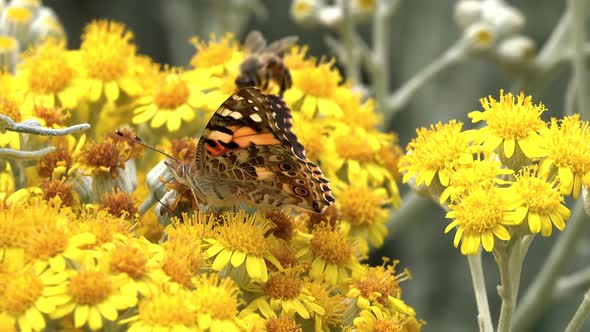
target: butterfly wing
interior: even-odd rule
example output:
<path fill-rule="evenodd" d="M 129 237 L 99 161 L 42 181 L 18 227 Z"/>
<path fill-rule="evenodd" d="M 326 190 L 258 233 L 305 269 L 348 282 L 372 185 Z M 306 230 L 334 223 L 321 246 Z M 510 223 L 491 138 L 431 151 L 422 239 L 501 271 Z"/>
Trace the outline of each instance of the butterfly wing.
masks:
<path fill-rule="evenodd" d="M 220 106 L 209 122 L 198 144 L 196 161 L 197 165 L 197 182 L 201 191 L 217 200 L 236 198 L 258 206 L 273 206 L 290 205 L 318 213 L 334 202 L 328 181 L 324 177 L 319 167 L 306 159 L 304 149 L 291 129 L 291 118 L 290 111 L 279 96 L 266 96 L 255 87 L 247 87 L 237 91 Z"/>

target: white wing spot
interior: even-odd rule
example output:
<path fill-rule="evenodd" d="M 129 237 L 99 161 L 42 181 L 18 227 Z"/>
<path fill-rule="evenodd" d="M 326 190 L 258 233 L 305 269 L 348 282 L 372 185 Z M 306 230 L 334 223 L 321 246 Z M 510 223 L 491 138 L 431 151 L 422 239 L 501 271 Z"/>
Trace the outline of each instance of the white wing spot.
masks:
<path fill-rule="evenodd" d="M 229 114 L 229 116 L 237 120 L 242 118 L 242 114 L 239 112 L 234 111 Z"/>
<path fill-rule="evenodd" d="M 233 112 L 230 110 L 231 109 L 225 108 L 221 111 L 220 115 L 225 117 L 231 114 Z"/>
<path fill-rule="evenodd" d="M 259 114 L 254 113 L 249 116 L 253 121 L 258 122 L 262 122 L 262 119 Z"/>
<path fill-rule="evenodd" d="M 250 104 L 254 103 L 253 102 L 251 99 L 247 99 L 247 103 Z"/>
<path fill-rule="evenodd" d="M 254 111 L 259 111 L 259 108 L 256 106 L 253 107 Z"/>

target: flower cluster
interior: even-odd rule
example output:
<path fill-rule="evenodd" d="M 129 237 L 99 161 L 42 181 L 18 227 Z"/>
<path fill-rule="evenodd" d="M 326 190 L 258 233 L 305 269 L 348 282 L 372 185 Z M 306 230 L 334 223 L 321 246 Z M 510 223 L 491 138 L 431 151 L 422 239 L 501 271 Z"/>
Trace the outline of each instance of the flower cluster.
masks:
<path fill-rule="evenodd" d="M 377 267 L 365 265 L 369 248 L 383 245 L 391 210 L 399 205 L 400 199 L 396 182 L 400 177 L 398 162 L 402 155 L 395 134 L 379 132 L 374 102 L 351 90 L 331 61 L 320 61 L 306 56 L 306 47 L 294 47 L 283 56 L 294 82 L 283 98 L 293 112 L 293 130 L 306 148 L 308 158 L 321 166 L 326 177 L 331 180 L 336 203 L 321 215 L 282 209 L 252 213 L 244 211 L 205 213 L 199 210 L 190 189 L 172 178 L 171 171 L 154 151 L 143 151 L 142 143 L 158 145 L 190 170 L 195 158 L 197 139 L 191 134 L 202 131 L 214 111 L 236 90 L 235 80 L 249 52 L 231 36 L 192 41 L 197 49 L 187 68 L 162 67 L 137 52 L 132 33 L 122 24 L 106 20 L 91 22 L 84 31 L 80 49 L 68 50 L 62 40 L 51 38 L 24 53 L 14 72 L 1 74 L 0 113 L 17 122 L 35 120 L 43 126 L 57 130 L 81 122 L 89 122 L 92 128 L 83 135 L 46 138 L 0 132 L 0 147 L 23 151 L 55 146 L 32 166 L 0 162 L 0 293 L 0 326 L 25 331 L 49 329 L 131 330 L 260 331 L 311 330 L 328 331 L 338 327 L 362 331 L 381 330 L 419 331 L 423 323 L 403 300 L 400 282 L 409 279 L 409 271 L 398 271 L 397 262 Z M 280 87 L 272 81 L 265 93 L 276 94 Z"/>
<path fill-rule="evenodd" d="M 468 255 L 476 254 L 482 246 L 487 251 L 493 251 L 496 239 L 507 241 L 514 237 L 540 233 L 546 237 L 551 235 L 554 227 L 562 231 L 571 212 L 564 204 L 564 197 L 571 195 L 577 200 L 582 187 L 590 173 L 590 128 L 588 123 L 579 119 L 579 115 L 568 116 L 561 119 L 552 118 L 548 123 L 540 118 L 547 109 L 541 104 L 534 105 L 530 96 L 506 94 L 501 91 L 499 100 L 489 97 L 481 99 L 483 110 L 468 113 L 473 122 L 486 122 L 477 130 L 462 130 L 462 124 L 454 121 L 417 130 L 417 137 L 408 144 L 406 155 L 400 160 L 400 168 L 404 174 L 403 180 L 436 197 L 448 210 L 446 217 L 452 219 L 445 232 L 457 228 L 453 242 L 456 248 L 461 242 L 461 253 Z"/>

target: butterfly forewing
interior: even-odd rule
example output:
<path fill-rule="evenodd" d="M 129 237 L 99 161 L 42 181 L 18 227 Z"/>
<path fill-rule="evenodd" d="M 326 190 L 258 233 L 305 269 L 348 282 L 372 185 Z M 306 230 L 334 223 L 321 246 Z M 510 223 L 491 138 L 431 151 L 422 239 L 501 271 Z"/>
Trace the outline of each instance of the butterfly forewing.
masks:
<path fill-rule="evenodd" d="M 316 212 L 321 212 L 334 201 L 327 181 L 318 166 L 307 160 L 303 147 L 291 130 L 291 118 L 290 111 L 279 96 L 265 96 L 257 88 L 247 87 L 237 91 L 220 106 L 209 122 L 199 142 L 197 150 L 195 182 L 204 194 L 215 201 L 234 200 L 243 201 L 260 207 L 289 205 Z"/>

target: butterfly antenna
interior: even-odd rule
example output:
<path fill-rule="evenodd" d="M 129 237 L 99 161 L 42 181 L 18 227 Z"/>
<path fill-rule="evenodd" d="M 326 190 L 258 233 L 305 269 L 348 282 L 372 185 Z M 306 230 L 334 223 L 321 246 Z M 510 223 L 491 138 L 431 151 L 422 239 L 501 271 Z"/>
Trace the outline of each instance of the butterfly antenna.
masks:
<path fill-rule="evenodd" d="M 180 219 L 182 219 L 182 216 L 177 212 L 173 210 L 167 205 L 160 200 L 154 192 L 153 195 L 153 196 L 155 200 L 163 206 L 170 212 Z"/>
<path fill-rule="evenodd" d="M 171 155 L 152 146 L 148 144 L 143 142 L 138 136 L 133 136 L 135 137 L 131 138 L 127 136 L 119 130 L 118 129 L 113 132 L 119 136 L 126 140 L 131 144 L 137 144 L 144 147 L 148 149 L 159 153 L 173 160 L 178 163 L 180 162 L 176 159 L 176 158 Z"/>

